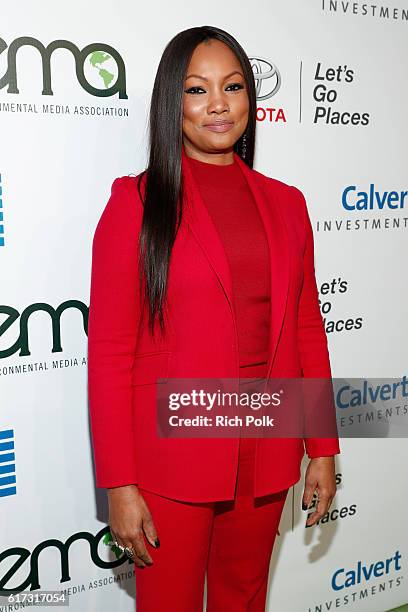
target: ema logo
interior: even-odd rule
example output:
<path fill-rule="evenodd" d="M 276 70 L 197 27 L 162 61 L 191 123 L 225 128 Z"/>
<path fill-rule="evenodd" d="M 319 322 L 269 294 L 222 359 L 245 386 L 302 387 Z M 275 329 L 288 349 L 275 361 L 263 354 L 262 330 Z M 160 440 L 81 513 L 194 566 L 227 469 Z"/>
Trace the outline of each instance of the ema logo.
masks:
<path fill-rule="evenodd" d="M 381 191 L 376 189 L 374 184 L 370 184 L 368 191 L 364 189 L 359 190 L 356 185 L 349 185 L 343 190 L 342 197 L 342 205 L 345 210 L 349 211 L 372 210 L 376 209 L 381 210 L 385 208 L 392 209 L 403 209 L 408 194 L 408 190 L 398 191 Z"/>
<path fill-rule="evenodd" d="M 363 564 L 362 561 L 358 561 L 357 566 L 348 570 L 341 568 L 335 571 L 332 577 L 331 583 L 333 590 L 338 591 L 349 587 L 353 587 L 364 582 L 369 582 L 370 580 L 384 576 L 388 574 L 392 571 L 401 571 L 401 553 L 397 550 L 393 556 L 385 559 L 374 562 L 369 565 Z"/>
<path fill-rule="evenodd" d="M 0 497 L 4 497 L 16 494 L 16 489 L 15 482 L 16 484 L 15 468 L 14 437 L 14 433 L 12 429 L 0 430 Z"/>
<path fill-rule="evenodd" d="M 29 318 L 36 312 L 41 311 L 46 312 L 49 316 L 52 328 L 50 334 L 52 337 L 52 353 L 63 352 L 61 341 L 61 315 L 68 309 L 72 309 L 80 311 L 82 318 L 82 322 L 83 328 L 86 334 L 88 333 L 88 320 L 89 308 L 82 302 L 78 300 L 67 300 L 55 308 L 46 303 L 39 303 L 31 304 L 21 312 L 10 306 L 0 304 L 0 314 L 7 315 L 0 327 L 0 337 L 15 323 L 19 330 L 17 330 L 17 340 L 9 347 L 0 351 L 0 359 L 9 357 L 19 351 L 19 356 L 28 356 L 32 354 L 29 347 Z"/>
<path fill-rule="evenodd" d="M 0 247 L 5 246 L 4 232 L 3 215 L 3 203 L 2 194 L 1 173 L 0 175 Z"/>
<path fill-rule="evenodd" d="M 133 561 L 122 551 L 110 545 L 111 537 L 109 525 L 104 527 L 96 534 L 86 531 L 74 532 L 63 540 L 56 537 L 41 541 L 31 550 L 20 545 L 1 550 L 1 561 L 5 569 L 0 576 L 0 590 L 3 596 L 24 591 L 34 591 L 42 588 L 50 581 L 50 575 L 44 566 L 44 558 L 41 562 L 41 556 L 52 554 L 59 555 L 52 567 L 53 572 L 51 579 L 55 583 L 69 583 L 63 591 L 67 596 L 86 591 L 84 584 L 76 585 L 72 584 L 72 573 L 83 557 L 82 550 L 89 550 L 89 560 L 95 567 L 110 573 L 103 579 L 92 580 L 89 584 L 88 589 L 96 589 L 109 580 L 113 569 L 124 566 L 118 577 L 121 581 L 134 579 Z M 106 560 L 106 554 L 100 543 L 109 547 L 109 558 Z M 7 610 L 16 609 L 23 609 L 12 606 L 7 606 Z M 0 610 L 5 610 L 4 606 Z M 77 542 L 81 543 L 78 547 Z"/>
<path fill-rule="evenodd" d="M 8 44 L 0 37 L 0 56 L 7 48 L 7 71 L 0 79 L 0 89 L 7 87 L 7 93 L 19 94 L 17 75 L 17 51 L 24 46 L 34 47 L 39 52 L 42 62 L 42 82 L 43 86 L 42 95 L 53 95 L 51 80 L 51 57 L 56 49 L 67 49 L 74 57 L 76 75 L 79 83 L 83 89 L 93 96 L 102 97 L 109 97 L 118 93 L 120 99 L 127 99 L 126 86 L 125 64 L 120 54 L 112 46 L 102 43 L 90 43 L 81 50 L 73 43 L 67 40 L 57 40 L 52 42 L 46 47 L 37 39 L 30 37 L 20 37 Z"/>

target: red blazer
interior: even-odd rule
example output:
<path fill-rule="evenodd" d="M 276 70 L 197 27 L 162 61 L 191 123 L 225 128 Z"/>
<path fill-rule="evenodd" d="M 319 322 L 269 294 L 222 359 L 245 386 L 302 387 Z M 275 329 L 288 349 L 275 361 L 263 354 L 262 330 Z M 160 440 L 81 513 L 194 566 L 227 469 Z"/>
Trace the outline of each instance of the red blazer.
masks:
<path fill-rule="evenodd" d="M 169 274 L 166 316 L 169 332 L 164 339 L 158 333 L 153 341 L 147 326 L 147 305 L 141 305 L 138 281 L 138 236 L 142 219 L 142 205 L 137 188 L 137 177 L 124 176 L 113 181 L 111 195 L 94 234 L 88 333 L 88 379 L 89 405 L 97 487 L 113 487 L 133 483 L 164 496 L 186 501 L 214 501 L 234 498 L 239 438 L 207 439 L 163 438 L 156 435 L 156 378 L 213 377 L 239 378 L 236 328 L 232 305 L 232 281 L 225 252 L 182 152 L 182 169 L 186 191 L 183 220 L 172 251 Z M 267 377 L 331 377 L 326 335 L 320 311 L 315 277 L 313 235 L 305 200 L 300 190 L 250 169 L 235 152 L 234 157 L 246 177 L 264 224 L 270 251 L 271 296 L 270 347 Z M 339 438 L 257 438 L 254 495 L 260 496 L 289 487 L 299 480 L 301 462 L 305 449 L 309 457 L 339 454 Z"/>

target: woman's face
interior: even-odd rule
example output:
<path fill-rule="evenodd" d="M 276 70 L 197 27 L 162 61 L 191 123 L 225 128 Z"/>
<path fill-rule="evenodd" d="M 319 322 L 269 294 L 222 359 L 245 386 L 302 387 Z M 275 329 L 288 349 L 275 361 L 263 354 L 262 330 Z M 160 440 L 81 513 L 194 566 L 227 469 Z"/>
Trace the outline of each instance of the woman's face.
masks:
<path fill-rule="evenodd" d="M 194 51 L 186 75 L 183 98 L 183 142 L 188 156 L 212 163 L 233 163 L 233 146 L 245 131 L 248 122 L 249 106 L 246 84 L 240 62 L 232 50 L 224 43 L 215 39 L 199 44 Z"/>

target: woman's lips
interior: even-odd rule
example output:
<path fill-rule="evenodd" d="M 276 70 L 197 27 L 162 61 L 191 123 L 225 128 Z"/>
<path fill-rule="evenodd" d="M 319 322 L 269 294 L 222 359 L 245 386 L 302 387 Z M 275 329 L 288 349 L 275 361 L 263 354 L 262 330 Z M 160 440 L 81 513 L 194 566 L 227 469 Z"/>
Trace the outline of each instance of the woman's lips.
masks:
<path fill-rule="evenodd" d="M 208 124 L 204 125 L 205 128 L 215 132 L 225 132 L 232 128 L 234 124 L 233 122 L 223 122 L 225 123 L 220 123 Z"/>

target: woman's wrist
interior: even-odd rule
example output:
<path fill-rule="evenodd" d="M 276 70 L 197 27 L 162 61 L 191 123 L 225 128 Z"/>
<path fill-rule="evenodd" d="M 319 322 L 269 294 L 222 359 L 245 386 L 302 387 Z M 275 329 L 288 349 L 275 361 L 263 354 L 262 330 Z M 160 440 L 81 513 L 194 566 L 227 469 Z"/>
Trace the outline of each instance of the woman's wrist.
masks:
<path fill-rule="evenodd" d="M 121 496 L 129 494 L 134 495 L 135 491 L 139 492 L 138 491 L 138 485 L 136 484 L 127 484 L 129 485 L 124 485 L 115 487 L 107 488 L 108 496 L 113 497 L 119 495 Z"/>

